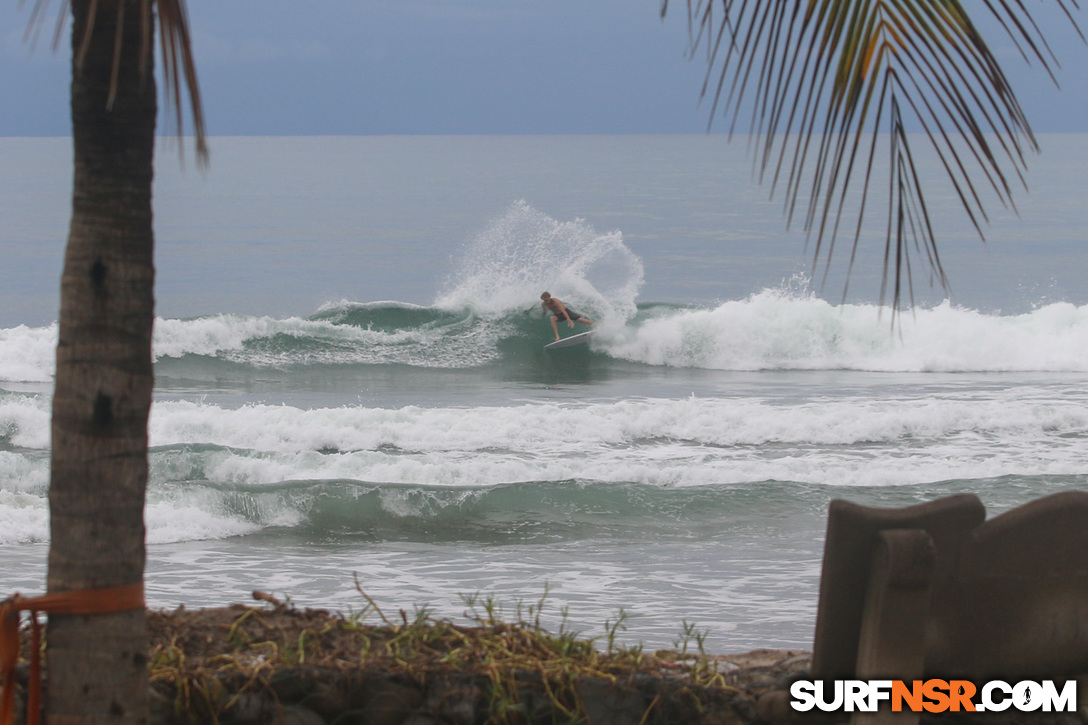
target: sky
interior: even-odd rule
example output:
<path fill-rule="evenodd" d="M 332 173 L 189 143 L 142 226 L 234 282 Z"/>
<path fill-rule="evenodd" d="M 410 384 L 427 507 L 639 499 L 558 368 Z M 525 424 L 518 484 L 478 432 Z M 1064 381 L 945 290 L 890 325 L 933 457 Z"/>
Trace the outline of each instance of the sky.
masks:
<path fill-rule="evenodd" d="M 699 101 L 706 68 L 703 55 L 690 53 L 685 2 L 673 0 L 663 21 L 658 0 L 314 0 L 188 0 L 193 39 L 209 135 L 560 134 L 705 133 L 710 119 L 710 103 Z M 69 49 L 66 33 L 55 52 L 51 46 L 59 0 L 50 3 L 50 18 L 33 48 L 23 37 L 34 0 L 6 0 L 0 9 L 0 136 L 68 136 Z M 1031 5 L 1061 63 L 1059 92 L 1042 71 L 1027 67 L 1011 45 L 995 34 L 993 43 L 1036 132 L 1088 132 L 1088 50 L 1052 1 Z M 1078 23 L 1088 28 L 1088 15 L 1079 12 Z M 728 125 L 718 118 L 713 130 L 725 131 Z"/>

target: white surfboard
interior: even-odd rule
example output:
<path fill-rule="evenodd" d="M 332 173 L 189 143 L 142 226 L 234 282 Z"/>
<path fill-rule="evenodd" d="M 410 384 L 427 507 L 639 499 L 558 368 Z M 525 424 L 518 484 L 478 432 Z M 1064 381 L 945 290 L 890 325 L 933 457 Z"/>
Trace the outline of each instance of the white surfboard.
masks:
<path fill-rule="evenodd" d="M 577 334 L 554 341 L 544 346 L 544 349 L 556 349 L 569 347 L 586 344 L 590 341 L 590 339 L 596 332 L 596 330 L 589 331 Z"/>

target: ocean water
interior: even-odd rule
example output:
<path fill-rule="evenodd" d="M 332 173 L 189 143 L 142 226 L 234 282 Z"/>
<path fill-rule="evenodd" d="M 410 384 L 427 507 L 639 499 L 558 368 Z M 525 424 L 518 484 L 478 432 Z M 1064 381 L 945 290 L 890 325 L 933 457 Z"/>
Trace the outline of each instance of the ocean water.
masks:
<path fill-rule="evenodd" d="M 1088 487 L 1088 212 L 1083 205 L 1088 136 L 1045 136 L 1018 210 L 994 213 L 985 247 L 953 216 L 952 202 L 933 200 L 944 229 L 950 294 L 915 279 L 917 307 L 897 320 L 878 304 L 880 258 L 863 258 L 843 299 L 841 254 L 822 285 L 822 268 L 813 277 L 801 233 L 785 229 L 778 202 L 750 180 L 743 140 L 697 137 L 214 138 L 211 170 L 204 175 L 162 150 L 157 181 L 158 313 L 155 330 L 156 390 L 150 425 L 147 598 L 156 607 L 225 605 L 261 589 L 303 605 L 358 612 L 367 606 L 355 582 L 388 613 L 422 607 L 458 621 L 472 595 L 492 598 L 510 616 L 544 598 L 544 624 L 598 635 L 625 613 L 621 642 L 672 647 L 690 626 L 713 652 L 811 645 L 827 504 L 835 498 L 896 507 L 961 492 L 977 492 L 993 515 L 1045 494 Z M 65 139 L 0 139 L 0 281 L 0 593 L 43 591 L 48 534 L 49 417 L 59 269 L 67 218 L 70 151 Z M 596 320 L 598 332 L 590 346 L 545 353 L 551 333 L 537 300 L 544 288 Z"/>

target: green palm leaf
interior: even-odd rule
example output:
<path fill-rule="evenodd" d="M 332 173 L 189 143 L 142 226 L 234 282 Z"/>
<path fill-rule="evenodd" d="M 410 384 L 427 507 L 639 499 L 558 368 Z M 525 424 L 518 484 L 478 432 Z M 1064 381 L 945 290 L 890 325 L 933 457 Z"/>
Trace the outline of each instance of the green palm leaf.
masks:
<path fill-rule="evenodd" d="M 854 219 L 847 281 L 863 238 L 863 222 L 871 204 L 869 192 L 877 171 L 878 141 L 887 146 L 887 212 L 881 304 L 889 299 L 894 310 L 900 310 L 906 293 L 913 303 L 914 258 L 920 258 L 931 279 L 947 289 L 948 285 L 908 129 L 918 129 L 933 149 L 966 216 L 982 239 L 989 198 L 1014 209 L 1011 179 L 1024 186 L 1025 151 L 1038 149 L 1028 121 L 996 60 L 959 0 L 686 0 L 693 50 L 704 46 L 709 64 L 702 95 L 712 97 L 711 119 L 720 112 L 732 117 L 731 135 L 747 112 L 760 179 L 770 181 L 772 193 L 782 187 L 787 223 L 794 221 L 799 205 L 804 205 L 803 226 L 813 247 L 813 267 L 823 260 L 825 281 L 835 245 L 849 219 Z M 1027 60 L 1037 60 L 1048 72 L 1056 61 L 1022 0 L 984 0 L 984 9 L 995 18 Z M 1078 8 L 1077 0 L 1053 0 L 1051 8 L 1063 11 L 1076 29 L 1069 7 Z M 663 16 L 669 0 L 662 0 Z"/>

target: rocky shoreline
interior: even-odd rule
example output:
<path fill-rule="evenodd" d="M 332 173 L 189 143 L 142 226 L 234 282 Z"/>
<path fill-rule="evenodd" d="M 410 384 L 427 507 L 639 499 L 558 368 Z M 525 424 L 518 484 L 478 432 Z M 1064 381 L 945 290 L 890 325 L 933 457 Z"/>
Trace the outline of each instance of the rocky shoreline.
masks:
<path fill-rule="evenodd" d="M 760 683 L 715 686 L 697 685 L 682 677 L 642 673 L 617 674 L 610 677 L 581 676 L 564 683 L 548 682 L 540 673 L 522 670 L 503 673 L 504 685 L 498 688 L 493 677 L 478 673 L 432 671 L 416 677 L 374 669 L 343 671 L 306 667 L 287 667 L 274 672 L 257 686 L 242 676 L 216 676 L 220 689 L 214 697 L 223 704 L 214 717 L 204 707 L 176 710 L 177 688 L 156 683 L 153 723 L 165 725 L 198 722 L 217 722 L 227 725 L 278 723 L 294 725 L 471 725 L 487 723 L 604 723 L 615 725 L 662 723 L 750 723 L 758 721 L 756 701 Z M 777 662 L 761 669 L 754 679 L 762 681 Z M 559 696 L 557 685 L 566 692 Z M 755 673 L 745 672 L 742 680 Z"/>
<path fill-rule="evenodd" d="M 782 687 L 809 667 L 809 652 L 767 649 L 736 655 L 710 655 L 700 651 L 662 650 L 650 653 L 568 633 L 548 633 L 534 619 L 506 623 L 486 613 L 467 627 L 400 611 L 398 623 L 381 616 L 381 625 L 322 610 L 299 610 L 256 592 L 265 605 L 149 612 L 152 725 L 215 723 L 222 725 L 482 725 L 486 723 L 574 723 L 640 725 L 675 723 L 737 724 L 757 722 L 759 695 Z M 19 686 L 25 686 L 26 670 L 20 667 Z"/>
<path fill-rule="evenodd" d="M 617 646 L 610 635 L 590 640 L 568 632 L 550 633 L 539 625 L 539 609 L 531 607 L 512 624 L 498 619 L 489 605 L 466 626 L 431 618 L 425 610 L 390 621 L 376 606 L 352 617 L 315 609 L 300 610 L 255 591 L 262 606 L 241 605 L 195 610 L 149 611 L 151 725 L 478 725 L 566 723 L 592 725 L 755 725 L 804 722 L 819 725 L 847 721 L 845 714 L 799 715 L 790 711 L 784 695 L 793 680 L 810 676 L 811 653 L 799 650 L 762 650 L 730 655 L 713 655 L 682 641 L 680 650 L 645 652 L 639 647 Z M 1016 715 L 989 713 L 973 721 L 999 725 L 1085 725 L 1081 715 L 1039 713 Z M 24 723 L 28 667 L 22 661 L 16 669 L 16 723 Z M 971 721 L 960 715 L 923 717 L 923 725 Z M 363 620 L 376 613 L 382 624 L 368 624 Z"/>

